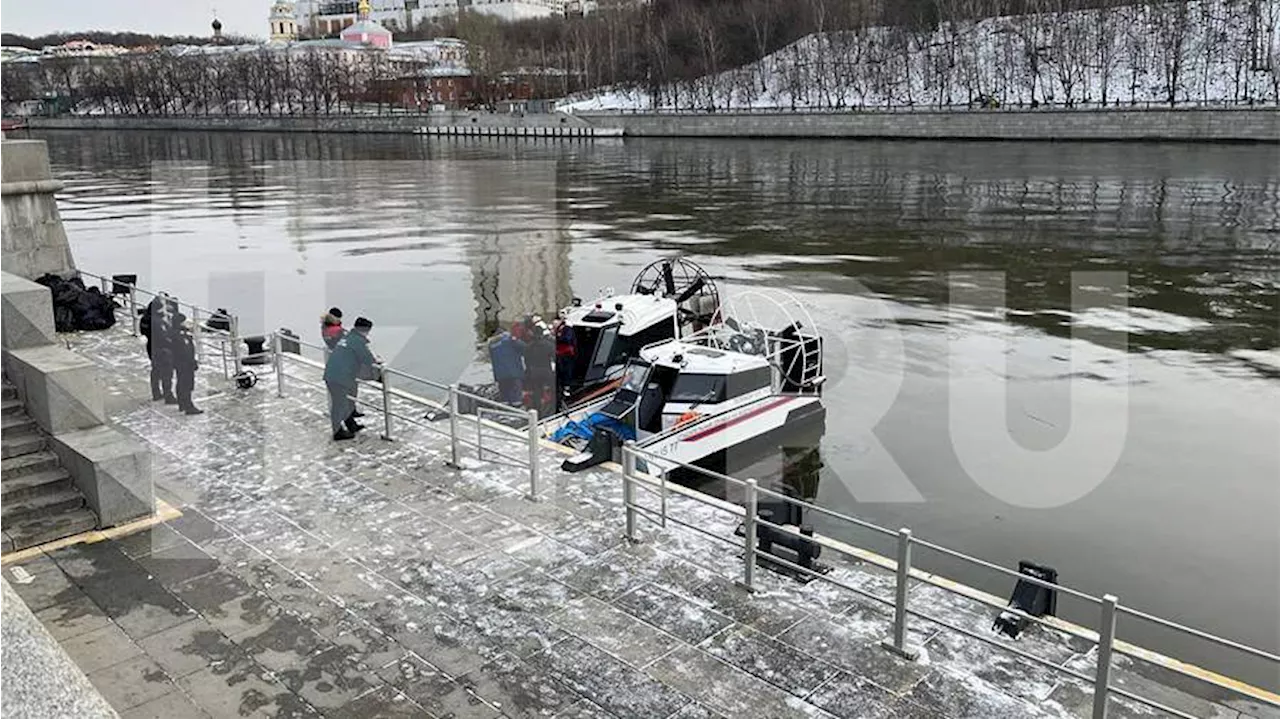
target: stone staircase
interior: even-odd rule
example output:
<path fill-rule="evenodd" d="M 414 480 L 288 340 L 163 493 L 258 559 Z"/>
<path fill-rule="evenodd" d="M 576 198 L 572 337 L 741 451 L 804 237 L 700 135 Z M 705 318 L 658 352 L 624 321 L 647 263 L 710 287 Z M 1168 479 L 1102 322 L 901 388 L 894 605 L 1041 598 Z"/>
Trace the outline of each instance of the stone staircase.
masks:
<path fill-rule="evenodd" d="M 34 546 L 96 528 L 99 520 L 94 512 L 86 506 L 85 499 L 73 483 L 70 475 L 61 465 L 58 457 L 48 446 L 47 437 L 27 415 L 14 387 L 4 380 L 0 410 L 0 523 L 3 536 L 0 551 L 8 552 Z"/>

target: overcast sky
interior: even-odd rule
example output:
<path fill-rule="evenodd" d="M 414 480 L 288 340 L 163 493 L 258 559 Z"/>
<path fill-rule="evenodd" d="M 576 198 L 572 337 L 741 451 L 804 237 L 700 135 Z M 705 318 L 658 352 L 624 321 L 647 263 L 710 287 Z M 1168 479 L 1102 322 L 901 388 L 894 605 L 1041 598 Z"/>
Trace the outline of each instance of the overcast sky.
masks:
<path fill-rule="evenodd" d="M 154 34 L 183 35 L 206 35 L 211 33 L 210 24 L 216 12 L 223 25 L 223 33 L 261 37 L 267 35 L 267 21 L 271 0 L 95 0 L 0 0 L 0 30 L 29 36 L 61 31 L 106 30 L 129 30 Z"/>

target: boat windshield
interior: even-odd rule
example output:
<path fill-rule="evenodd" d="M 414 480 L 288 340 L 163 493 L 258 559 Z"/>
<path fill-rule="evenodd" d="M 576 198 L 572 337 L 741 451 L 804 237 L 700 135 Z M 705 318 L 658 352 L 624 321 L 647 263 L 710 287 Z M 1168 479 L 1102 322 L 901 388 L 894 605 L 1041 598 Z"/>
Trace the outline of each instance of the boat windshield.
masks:
<path fill-rule="evenodd" d="M 639 394 L 643 391 L 648 374 L 650 369 L 648 365 L 640 364 L 630 364 L 626 369 L 622 378 L 621 389 L 628 390 Z"/>
<path fill-rule="evenodd" d="M 680 373 L 668 398 L 669 402 L 692 403 L 716 403 L 722 401 L 725 395 L 725 376 L 708 374 L 690 374 Z"/>

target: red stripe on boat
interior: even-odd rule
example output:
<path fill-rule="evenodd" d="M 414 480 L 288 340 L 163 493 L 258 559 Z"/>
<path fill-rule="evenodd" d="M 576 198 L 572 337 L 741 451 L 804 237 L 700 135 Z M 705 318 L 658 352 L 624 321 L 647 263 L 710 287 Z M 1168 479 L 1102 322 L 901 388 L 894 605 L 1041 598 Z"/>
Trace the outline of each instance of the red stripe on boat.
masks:
<path fill-rule="evenodd" d="M 794 399 L 790 397 L 786 397 L 774 401 L 764 406 L 751 411 L 724 423 L 701 431 L 690 436 L 680 441 L 687 442 L 693 442 L 714 434 L 773 409 Z"/>

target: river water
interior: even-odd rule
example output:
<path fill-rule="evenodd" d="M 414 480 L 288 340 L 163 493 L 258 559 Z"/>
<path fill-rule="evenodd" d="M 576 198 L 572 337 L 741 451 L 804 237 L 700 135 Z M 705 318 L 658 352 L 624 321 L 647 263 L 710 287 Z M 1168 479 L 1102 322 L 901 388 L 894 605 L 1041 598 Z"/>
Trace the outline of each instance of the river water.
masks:
<path fill-rule="evenodd" d="M 247 332 L 283 325 L 313 336 L 319 312 L 333 304 L 375 320 L 374 343 L 396 366 L 439 380 L 458 378 L 489 331 L 527 312 L 551 312 L 574 296 L 592 297 L 601 287 L 625 288 L 637 270 L 656 257 L 684 253 L 720 279 L 722 294 L 749 287 L 782 287 L 803 298 L 827 338 L 827 415 L 818 485 L 807 490 L 819 503 L 1010 567 L 1024 559 L 1055 567 L 1069 586 L 1269 650 L 1280 651 L 1280 148 L 1263 146 L 666 140 L 556 143 L 387 136 L 48 132 L 54 174 L 67 183 L 59 203 L 78 264 L 94 272 L 138 272 L 140 284 L 169 290 L 193 302 L 236 309 Z M 1131 620 L 1121 620 L 1121 636 L 1273 689 L 1280 688 L 1277 670 Z M 1012 587 L 1006 579 L 919 549 L 915 563 L 1004 596 Z M 889 553 L 889 542 L 816 519 L 820 530 Z M 1072 619 L 1093 625 L 1096 610 L 1065 600 L 1059 609 Z"/>

